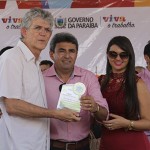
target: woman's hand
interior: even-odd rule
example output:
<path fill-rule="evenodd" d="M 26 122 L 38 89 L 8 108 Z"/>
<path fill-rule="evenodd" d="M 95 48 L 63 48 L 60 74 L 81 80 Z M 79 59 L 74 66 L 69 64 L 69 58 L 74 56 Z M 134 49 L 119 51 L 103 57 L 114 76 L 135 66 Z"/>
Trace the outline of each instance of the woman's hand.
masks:
<path fill-rule="evenodd" d="M 130 120 L 128 120 L 120 116 L 113 114 L 109 114 L 109 117 L 114 118 L 112 119 L 107 121 L 103 121 L 103 125 L 110 130 L 113 130 L 123 128 L 128 128 L 129 124 L 130 124 Z"/>

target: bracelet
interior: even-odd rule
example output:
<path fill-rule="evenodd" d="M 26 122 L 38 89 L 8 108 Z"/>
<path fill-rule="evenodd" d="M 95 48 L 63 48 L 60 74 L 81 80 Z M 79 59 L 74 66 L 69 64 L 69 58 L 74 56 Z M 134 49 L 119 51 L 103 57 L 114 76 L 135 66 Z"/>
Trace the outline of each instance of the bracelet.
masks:
<path fill-rule="evenodd" d="M 100 109 L 99 105 L 97 103 L 97 110 L 92 113 L 97 113 Z"/>
<path fill-rule="evenodd" d="M 134 121 L 131 121 L 130 119 L 130 123 L 128 127 L 128 130 L 133 130 L 134 128 Z"/>

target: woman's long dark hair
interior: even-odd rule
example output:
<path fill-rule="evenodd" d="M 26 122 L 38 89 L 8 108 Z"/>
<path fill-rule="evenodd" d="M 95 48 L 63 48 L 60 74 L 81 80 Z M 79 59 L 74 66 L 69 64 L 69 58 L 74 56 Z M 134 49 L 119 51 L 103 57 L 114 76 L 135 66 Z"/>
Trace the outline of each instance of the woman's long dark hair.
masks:
<path fill-rule="evenodd" d="M 113 38 L 112 38 L 109 43 L 107 47 L 107 54 L 112 45 L 116 45 L 120 47 L 121 49 L 129 54 L 129 60 L 125 73 L 126 73 L 125 77 L 125 94 L 126 98 L 125 107 L 125 114 L 127 119 L 138 119 L 139 111 L 139 105 L 137 93 L 136 75 L 135 74 L 135 56 L 134 52 L 133 47 L 130 41 L 127 37 L 121 36 L 117 36 Z M 106 77 L 102 83 L 101 88 L 102 91 L 106 88 L 110 79 L 110 75 L 112 71 L 112 68 L 109 62 L 108 58 L 107 57 L 106 75 Z"/>

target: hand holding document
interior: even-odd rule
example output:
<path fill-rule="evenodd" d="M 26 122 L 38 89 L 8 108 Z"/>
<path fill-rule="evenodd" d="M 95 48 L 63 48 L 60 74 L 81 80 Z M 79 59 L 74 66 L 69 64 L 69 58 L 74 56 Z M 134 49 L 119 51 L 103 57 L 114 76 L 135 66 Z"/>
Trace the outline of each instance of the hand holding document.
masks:
<path fill-rule="evenodd" d="M 62 87 L 62 88 L 59 99 L 57 107 L 58 109 L 67 108 L 74 110 L 78 112 L 80 112 L 81 107 L 80 104 L 80 100 L 81 96 L 85 93 L 86 89 L 85 85 L 83 83 L 79 82 L 78 82 L 74 84 L 64 84 Z"/>

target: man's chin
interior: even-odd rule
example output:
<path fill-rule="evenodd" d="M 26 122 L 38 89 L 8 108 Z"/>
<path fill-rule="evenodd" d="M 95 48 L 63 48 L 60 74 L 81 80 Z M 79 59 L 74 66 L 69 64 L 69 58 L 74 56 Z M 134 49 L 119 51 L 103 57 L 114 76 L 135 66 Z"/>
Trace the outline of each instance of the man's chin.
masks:
<path fill-rule="evenodd" d="M 39 48 L 38 49 L 42 50 L 46 48 L 46 46 L 45 45 L 41 45 L 37 47 Z"/>
<path fill-rule="evenodd" d="M 63 69 L 67 71 L 72 71 L 73 69 L 73 67 L 67 66 L 63 66 Z"/>

